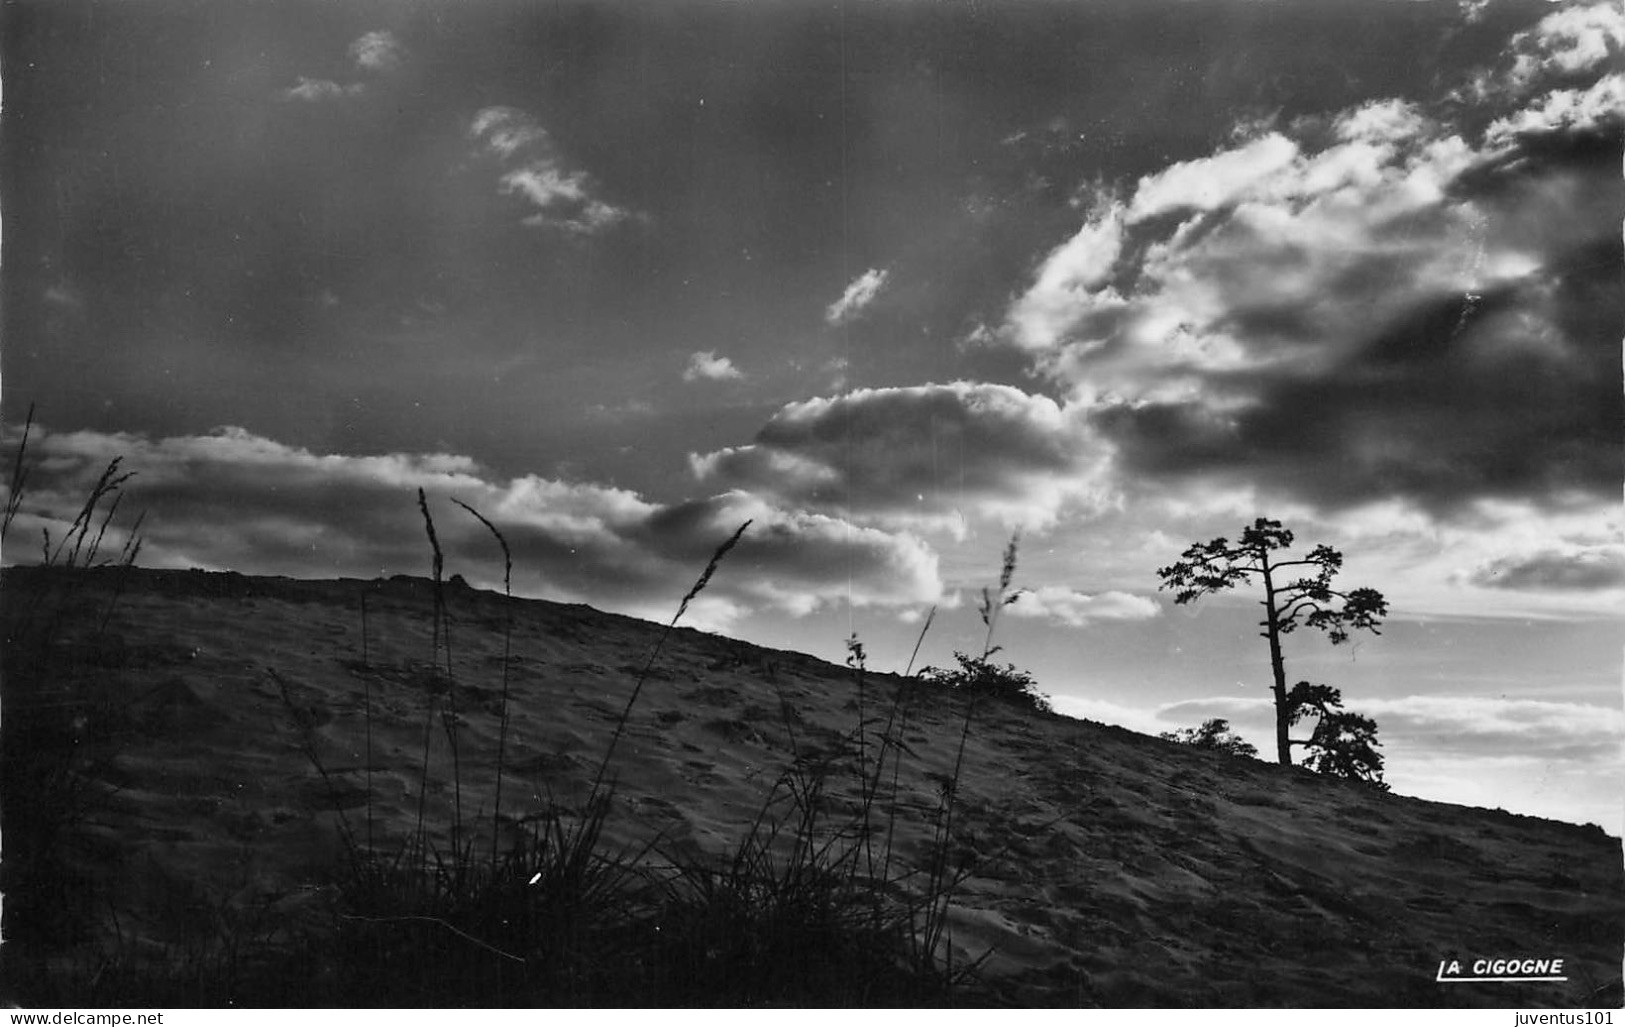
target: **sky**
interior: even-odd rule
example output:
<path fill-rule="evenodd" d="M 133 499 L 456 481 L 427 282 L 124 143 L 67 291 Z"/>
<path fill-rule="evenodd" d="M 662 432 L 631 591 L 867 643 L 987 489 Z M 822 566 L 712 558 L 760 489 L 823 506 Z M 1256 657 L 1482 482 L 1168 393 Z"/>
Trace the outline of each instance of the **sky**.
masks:
<path fill-rule="evenodd" d="M 977 605 L 1017 535 L 1016 602 L 1001 609 L 996 659 L 1032 672 L 1059 711 L 1156 733 L 1220 717 L 1268 751 L 1272 720 L 1257 594 L 1244 590 L 1177 606 L 1156 575 L 1187 547 L 1269 517 L 1346 555 L 1338 585 L 1377 587 L 1390 604 L 1382 628 L 1337 647 L 1310 630 L 1286 639 L 1287 678 L 1329 683 L 1378 724 L 1390 784 L 1400 793 L 1622 828 L 1622 260 L 1625 16 L 1618 3 L 1529 0 L 1016 0 L 1006 3 L 843 2 L 90 4 L 23 0 L 0 11 L 0 419 L 9 458 L 33 403 L 29 489 L 2 553 L 7 564 L 37 562 L 42 528 L 59 535 L 108 459 L 134 472 L 112 537 L 143 509 L 141 564 L 325 578 L 430 573 L 416 490 L 427 493 L 451 574 L 500 588 L 501 553 L 455 498 L 489 517 L 513 546 L 515 593 L 666 620 L 718 543 L 752 522 L 684 623 L 841 662 L 855 632 L 877 671 L 944 665 L 987 644 Z"/>

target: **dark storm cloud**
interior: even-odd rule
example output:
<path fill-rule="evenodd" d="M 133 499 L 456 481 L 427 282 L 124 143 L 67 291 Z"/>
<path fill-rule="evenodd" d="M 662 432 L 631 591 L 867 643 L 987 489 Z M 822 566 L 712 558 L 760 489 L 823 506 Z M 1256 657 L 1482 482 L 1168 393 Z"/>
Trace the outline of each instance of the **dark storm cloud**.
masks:
<path fill-rule="evenodd" d="M 700 606 L 700 616 L 716 627 L 754 608 L 768 607 L 802 615 L 837 599 L 860 605 L 920 604 L 940 598 L 936 555 L 917 539 L 808 514 L 785 513 L 737 492 L 671 505 L 654 504 L 627 490 L 535 477 L 496 480 L 468 457 L 442 454 L 396 454 L 368 457 L 316 454 L 237 430 L 154 440 L 133 434 L 55 433 L 36 426 L 28 450 L 33 469 L 5 556 L 14 563 L 33 557 L 43 529 L 59 540 L 104 463 L 118 455 L 134 473 L 122 514 L 145 510 L 143 564 L 235 569 L 243 572 L 363 576 L 425 572 L 430 552 L 415 498 L 418 487 L 427 491 L 451 571 L 490 588 L 500 586 L 501 564 L 487 531 L 449 500 L 468 502 L 500 527 L 513 549 L 517 593 L 586 601 L 648 616 L 669 612 L 718 544 L 748 519 L 755 521 Z M 123 545 L 116 526 L 106 545 Z"/>
<path fill-rule="evenodd" d="M 1040 242 L 1061 233 L 1080 180 L 1142 174 L 1208 147 L 1235 104 L 1325 107 L 1389 81 L 1426 85 L 1430 33 L 1451 19 L 1423 4 L 1383 18 L 1340 10 L 1276 23 L 1243 2 L 965 5 L 678 5 L 62 4 L 26 1 L 5 6 L 7 264 L 3 302 L 7 396 L 37 398 L 61 425 L 176 433 L 232 422 L 288 442 L 375 451 L 444 438 L 459 451 L 522 460 L 516 433 L 587 436 L 580 410 L 625 402 L 628 377 L 653 394 L 650 349 L 725 354 L 777 403 L 829 387 L 821 368 L 841 356 L 850 382 L 892 384 L 984 374 L 1020 382 L 1016 361 L 946 353 L 951 339 L 992 315 Z M 510 109 L 547 136 L 547 147 L 474 156 L 468 128 L 490 109 Z M 878 301 L 847 321 L 855 352 L 837 353 L 824 326 L 830 304 L 868 267 L 890 271 Z M 1327 77 L 1316 52 L 1375 28 L 1371 62 Z M 800 330 L 824 332 L 800 371 L 771 374 Z M 685 449 L 719 447 L 665 433 L 642 444 L 678 468 Z M 86 298 L 72 318 L 44 297 L 60 286 Z M 703 400 L 689 392 L 658 403 L 694 411 Z M 623 213 L 640 231 L 597 231 Z"/>
<path fill-rule="evenodd" d="M 1099 501 L 1096 459 L 1081 428 L 1055 401 L 1007 386 L 958 382 L 952 384 L 858 390 L 838 397 L 791 403 L 776 413 L 751 444 L 691 457 L 700 481 L 753 490 L 795 507 L 843 513 L 848 516 L 935 522 L 978 513 L 1019 523 L 1043 523 L 1053 520 L 1065 503 Z"/>
<path fill-rule="evenodd" d="M 1620 474 L 1617 430 L 1622 408 L 1617 379 L 1617 342 L 1600 333 L 1567 334 L 1552 303 L 1580 297 L 1603 304 L 1582 309 L 1625 323 L 1625 305 L 1613 287 L 1621 257 L 1610 253 L 1611 260 L 1580 272 L 1485 296 L 1444 297 L 1403 312 L 1340 359 L 1329 361 L 1312 376 L 1264 371 L 1212 374 L 1204 399 L 1099 405 L 1090 421 L 1117 445 L 1125 470 L 1155 475 L 1215 472 L 1269 484 L 1285 492 L 1334 508 L 1398 496 L 1440 512 L 1485 496 L 1563 500 L 1581 494 L 1602 497 L 1618 493 Z M 1229 405 L 1227 396 L 1245 396 L 1244 404 Z"/>

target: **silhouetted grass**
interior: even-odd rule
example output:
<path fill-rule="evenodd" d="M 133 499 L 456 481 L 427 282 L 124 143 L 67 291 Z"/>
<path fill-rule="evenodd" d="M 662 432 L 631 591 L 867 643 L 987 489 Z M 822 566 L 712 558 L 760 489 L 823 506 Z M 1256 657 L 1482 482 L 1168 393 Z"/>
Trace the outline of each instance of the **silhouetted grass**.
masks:
<path fill-rule="evenodd" d="M 945 917 L 952 893 L 971 868 L 949 861 L 956 781 L 940 791 L 926 866 L 902 868 L 895 849 L 901 761 L 912 754 L 903 736 L 923 683 L 898 683 L 888 698 L 868 680 L 861 643 L 850 642 L 858 724 L 832 751 L 803 750 L 787 700 L 780 696 L 791 753 L 746 831 L 719 856 L 677 849 L 657 835 L 635 844 L 610 844 L 605 829 L 617 806 L 617 751 L 672 631 L 745 535 L 749 521 L 720 544 L 659 635 L 633 684 L 579 806 L 549 801 L 516 820 L 502 815 L 500 790 L 490 820 L 465 821 L 462 790 L 464 762 L 455 712 L 457 684 L 440 546 L 426 495 L 419 502 L 434 559 L 433 656 L 427 702 L 416 821 L 405 837 L 391 839 L 375 828 L 372 795 L 372 696 L 367 684 L 366 827 L 351 823 L 338 800 L 341 774 L 324 764 L 321 738 L 294 696 L 297 684 L 269 668 L 306 759 L 331 796 L 342 854 L 331 878 L 334 897 L 326 920 L 279 925 L 272 914 L 248 919 L 222 899 L 208 926 L 179 945 L 136 945 L 110 905 L 118 941 L 88 943 L 85 935 L 37 938 L 37 951 L 75 952 L 74 958 L 32 968 L 26 1001 L 195 1006 L 236 1004 L 437 1007 L 480 1005 L 938 1005 L 987 1001 L 970 968 L 949 964 Z M 7 866 L 45 866 L 101 787 L 74 740 L 49 743 L 71 762 L 7 759 L 7 793 L 50 796 L 50 804 L 7 804 Z M 440 718 L 451 752 L 452 821 L 437 833 L 427 821 L 435 718 L 443 684 L 446 708 Z M 512 611 L 505 620 L 499 733 L 494 756 L 498 790 L 507 771 Z M 79 563 L 97 553 L 101 532 L 86 532 L 87 513 L 53 551 Z M 504 551 L 504 609 L 511 596 L 512 556 L 499 530 L 470 506 L 460 504 L 492 532 Z M 115 462 L 94 493 L 98 504 L 123 484 Z M 67 879 L 37 892 L 41 904 L 61 901 L 76 883 Z M 51 713 L 13 718 L 44 740 Z M 365 623 L 361 670 L 369 671 Z M 521 825 L 502 841 L 504 823 Z M 485 823 L 492 836 L 475 843 Z"/>
<path fill-rule="evenodd" d="M 113 792 L 105 773 L 129 729 L 129 699 L 110 686 L 109 673 L 122 659 L 122 640 L 105 630 L 141 548 L 138 516 L 116 557 L 104 556 L 103 547 L 131 474 L 116 457 L 105 467 L 66 528 L 53 540 L 49 526 L 42 527 L 41 566 L 53 573 L 29 575 L 26 601 L 7 602 L 0 623 L 0 674 L 4 681 L 4 717 L 0 719 L 0 891 L 6 898 L 0 930 L 9 944 L 0 949 L 0 972 L 9 988 L 22 989 L 42 972 L 37 956 L 89 940 L 106 901 L 105 888 L 76 861 L 75 845 L 86 817 L 102 807 Z M 35 412 L 31 405 L 13 463 L 0 528 L 0 543 L 8 538 L 19 515 L 28 512 L 28 447 Z M 16 572 L 7 570 L 4 588 L 18 588 Z M 110 597 L 100 598 L 108 574 L 114 575 Z M 71 630 L 77 634 L 71 645 L 64 636 Z"/>
<path fill-rule="evenodd" d="M 494 816 L 489 854 L 480 856 L 466 838 L 444 853 L 431 848 L 421 822 L 409 841 L 390 852 L 359 844 L 341 817 L 350 863 L 340 880 L 335 979 L 343 1005 L 777 1004 L 826 1005 L 942 1004 L 976 998 L 966 968 L 952 973 L 945 962 L 944 926 L 948 896 L 967 871 L 946 866 L 951 818 L 938 811 L 932 850 L 944 853 L 937 868 L 893 874 L 899 760 L 908 750 L 901 736 L 919 686 L 898 686 L 885 718 L 869 716 L 861 645 L 852 641 L 852 667 L 860 700 L 858 725 L 836 753 L 802 753 L 786 703 L 785 726 L 793 752 L 742 838 L 720 857 L 673 850 L 657 836 L 636 847 L 606 845 L 604 831 L 617 797 L 614 756 L 670 634 L 748 529 L 748 521 L 718 547 L 651 648 L 606 744 L 581 810 L 570 811 L 549 800 L 515 842 L 499 852 Z M 857 812 L 837 815 L 829 798 L 836 776 L 849 772 L 856 783 Z M 472 507 L 460 503 L 496 536 L 504 551 L 506 594 L 512 557 L 499 531 Z M 873 813 L 888 798 L 887 837 L 877 841 Z M 506 733 L 499 733 L 497 771 L 504 773 Z M 890 769 L 890 796 L 881 796 Z"/>

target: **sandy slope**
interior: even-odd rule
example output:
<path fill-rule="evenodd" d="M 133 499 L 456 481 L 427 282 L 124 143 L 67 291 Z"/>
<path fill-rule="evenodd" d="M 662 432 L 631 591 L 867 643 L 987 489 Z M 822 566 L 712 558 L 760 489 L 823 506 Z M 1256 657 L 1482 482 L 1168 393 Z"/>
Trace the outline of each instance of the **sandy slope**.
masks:
<path fill-rule="evenodd" d="M 1597 829 L 1393 796 L 1262 763 L 1200 753 L 1115 728 L 984 704 L 969 736 L 958 843 L 983 861 L 955 898 L 952 940 L 960 959 L 986 954 L 985 972 L 1014 1000 L 1038 1005 L 1619 1005 L 1625 898 L 1620 841 Z M 82 723 L 83 742 L 112 754 L 102 776 L 118 789 L 72 844 L 73 858 L 102 882 L 122 935 L 158 947 L 223 916 L 254 924 L 316 916 L 325 901 L 340 811 L 357 833 L 400 838 L 417 823 L 420 799 L 442 845 L 458 798 L 446 735 L 431 731 L 429 785 L 420 773 L 432 676 L 431 588 L 422 580 L 308 582 L 192 572 L 134 571 L 104 632 L 89 646 L 85 618 L 63 643 L 80 675 L 120 698 L 117 732 Z M 847 668 L 680 629 L 655 665 L 612 765 L 620 785 L 611 836 L 719 853 L 737 841 L 793 752 L 835 751 L 857 721 L 860 695 Z M 510 668 L 513 711 L 501 820 L 505 831 L 550 800 L 580 803 L 660 627 L 582 607 L 515 600 Z M 489 844 L 506 610 L 500 595 L 448 588 L 464 817 Z M 940 694 L 917 713 L 906 735 L 916 754 L 903 761 L 897 851 L 906 862 L 923 852 L 942 776 L 951 772 L 964 708 Z M 1440 959 L 1561 955 L 1571 978 L 1562 984 L 1435 984 Z M 7 622 L 48 605 L 61 577 L 8 569 L 0 595 Z M 900 679 L 872 674 L 862 698 L 867 714 L 884 709 Z M 104 609 L 114 577 L 104 572 L 80 599 Z M 28 699 L 7 673 L 7 708 Z M 305 754 L 309 745 L 329 772 L 325 783 Z"/>

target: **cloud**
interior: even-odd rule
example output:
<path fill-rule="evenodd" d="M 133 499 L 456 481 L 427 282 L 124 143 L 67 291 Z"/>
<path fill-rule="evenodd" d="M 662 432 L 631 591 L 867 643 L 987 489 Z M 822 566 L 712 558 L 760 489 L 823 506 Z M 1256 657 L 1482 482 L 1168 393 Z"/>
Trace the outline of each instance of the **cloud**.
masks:
<path fill-rule="evenodd" d="M 356 576 L 427 572 L 428 558 L 415 490 L 426 490 L 450 572 L 486 587 L 500 587 L 501 565 L 487 531 L 449 500 L 472 504 L 502 530 L 514 552 L 516 593 L 595 605 L 640 616 L 667 617 L 718 544 L 748 518 L 755 522 L 705 594 L 710 627 L 718 628 L 752 610 L 769 608 L 800 615 L 838 601 L 860 606 L 918 606 L 942 598 L 936 553 L 911 534 L 860 526 L 827 515 L 780 510 L 758 498 L 734 491 L 669 505 L 650 501 L 629 490 L 539 477 L 495 478 L 468 457 L 452 454 L 322 455 L 236 429 L 158 439 L 132 434 L 56 433 L 36 425 L 28 450 L 37 461 L 14 529 L 20 537 L 61 536 L 106 461 L 119 455 L 134 473 L 123 510 L 144 510 L 142 565 L 237 570 L 245 573 Z M 115 551 L 124 540 L 115 527 L 105 544 Z M 8 560 L 26 556 L 7 547 Z"/>
<path fill-rule="evenodd" d="M 306 102 L 317 102 L 355 96 L 363 92 L 365 88 L 360 84 L 352 84 L 344 85 L 330 80 L 316 79 L 300 76 L 296 85 L 282 91 L 281 96 L 286 100 L 294 100 Z"/>
<path fill-rule="evenodd" d="M 631 213 L 598 197 L 598 186 L 586 171 L 571 167 L 559 153 L 550 134 L 527 113 L 514 107 L 494 106 L 481 109 L 471 118 L 468 134 L 479 142 L 483 150 L 508 166 L 499 177 L 499 192 L 523 198 L 535 211 L 521 220 L 527 226 L 555 228 L 582 235 L 597 233 L 632 217 Z"/>
<path fill-rule="evenodd" d="M 1625 546 L 1613 544 L 1587 547 L 1555 547 L 1486 562 L 1472 572 L 1468 580 L 1477 586 L 1500 589 L 1563 592 L 1588 592 L 1625 588 Z"/>
<path fill-rule="evenodd" d="M 1303 539 L 1332 540 L 1359 565 L 1358 580 L 1379 585 L 1391 597 L 1398 616 L 1479 616 L 1488 613 L 1525 618 L 1616 619 L 1625 611 L 1625 582 L 1608 585 L 1609 568 L 1619 562 L 1622 514 L 1618 498 L 1571 495 L 1566 499 L 1477 500 L 1445 520 L 1401 499 L 1342 511 L 1327 517 L 1306 517 L 1295 511 L 1283 515 Z"/>
<path fill-rule="evenodd" d="M 857 390 L 840 396 L 792 403 L 780 409 L 749 444 L 689 457 L 698 480 L 773 497 L 784 505 L 862 519 L 922 523 L 950 529 L 969 515 L 989 516 L 1011 525 L 1038 526 L 1052 523 L 1068 505 L 1095 506 L 1111 499 L 1100 491 L 1098 457 L 1082 424 L 1053 400 L 1003 385 L 958 382 L 895 388 Z"/>
<path fill-rule="evenodd" d="M 1219 152 L 1210 157 L 1178 163 L 1141 180 L 1128 211 L 1128 221 L 1142 221 L 1176 210 L 1213 210 L 1228 204 L 1264 180 L 1286 168 L 1300 154 L 1297 145 L 1278 133 L 1271 133 L 1237 148 Z"/>
<path fill-rule="evenodd" d="M 399 66 L 404 57 L 404 48 L 393 34 L 387 31 L 379 30 L 366 33 L 352 42 L 348 48 L 348 55 L 362 69 L 373 72 L 387 71 Z"/>
<path fill-rule="evenodd" d="M 826 321 L 831 325 L 841 325 L 857 319 L 874 300 L 885 285 L 889 276 L 889 270 L 870 268 L 847 286 L 841 297 L 826 309 Z"/>
<path fill-rule="evenodd" d="M 1358 699 L 1345 695 L 1345 704 L 1377 719 L 1381 736 L 1437 756 L 1489 756 L 1512 755 L 1549 760 L 1600 760 L 1617 767 L 1625 725 L 1625 713 L 1618 709 L 1577 703 L 1467 696 L 1412 696 L 1389 699 Z"/>
<path fill-rule="evenodd" d="M 1043 261 L 1034 284 L 1012 304 L 1006 319 L 1007 334 L 1017 345 L 1032 351 L 1055 347 L 1091 311 L 1121 309 L 1122 301 L 1114 289 L 1105 286 L 1122 250 L 1124 212 L 1116 201 L 1108 200 L 1093 211 L 1080 229 L 1067 241 L 1051 252 Z M 986 342 L 986 333 L 977 333 Z"/>
<path fill-rule="evenodd" d="M 1481 498 L 1618 497 L 1618 437 L 1597 427 L 1618 422 L 1618 330 L 1625 308 L 1615 277 L 1622 258 L 1617 228 L 1625 209 L 1618 178 L 1617 144 L 1607 145 L 1597 126 L 1616 126 L 1625 96 L 1610 78 L 1494 120 L 1480 144 L 1449 113 L 1398 100 L 1377 101 L 1294 125 L 1143 177 L 1132 187 L 1098 200 L 1073 238 L 1046 256 L 993 335 L 1029 353 L 1036 369 L 1069 390 L 1068 405 L 1112 452 L 1114 471 L 1141 485 L 1196 483 L 1217 491 L 1247 483 L 1272 496 L 1332 511 L 1398 499 L 1438 515 L 1457 515 Z"/>
<path fill-rule="evenodd" d="M 534 146 L 543 149 L 551 149 L 551 139 L 545 130 L 522 111 L 511 107 L 500 106 L 485 108 L 476 113 L 470 124 L 469 135 L 480 140 L 490 151 L 503 158 L 511 157 L 524 148 Z"/>
<path fill-rule="evenodd" d="M 1268 727 L 1273 739 L 1274 703 L 1272 698 L 1228 696 L 1209 696 L 1163 704 L 1155 709 L 1154 715 L 1158 723 L 1183 726 L 1194 726 L 1212 718 L 1219 717 L 1247 726 L 1252 733 L 1261 733 L 1261 727 Z"/>
<path fill-rule="evenodd" d="M 1172 725 L 1160 719 L 1156 711 L 1126 705 L 1098 698 L 1057 693 L 1050 697 L 1053 709 L 1058 713 L 1065 716 L 1119 726 L 1148 735 L 1155 735 L 1170 729 Z"/>
<path fill-rule="evenodd" d="M 1118 591 L 1090 594 L 1078 592 L 1064 586 L 1046 586 L 1024 591 L 1018 600 L 1006 610 L 1011 616 L 1049 620 L 1072 627 L 1083 627 L 1103 621 L 1121 621 L 1150 619 L 1159 615 L 1160 607 L 1153 601 L 1145 597 Z"/>
<path fill-rule="evenodd" d="M 1333 120 L 1333 135 L 1342 142 L 1362 142 L 1379 145 L 1388 144 L 1403 144 L 1411 140 L 1424 138 L 1432 128 L 1431 121 L 1414 102 L 1392 99 L 1372 101 L 1341 113 Z"/>
<path fill-rule="evenodd" d="M 715 381 L 740 379 L 744 376 L 727 357 L 718 357 L 714 351 L 702 351 L 691 354 L 682 376 L 684 381 L 710 380 Z"/>
<path fill-rule="evenodd" d="M 522 219 L 525 225 L 558 227 L 584 234 L 590 234 L 616 224 L 627 216 L 625 212 L 591 195 L 589 177 L 583 171 L 566 171 L 550 161 L 532 161 L 525 166 L 508 172 L 500 178 L 503 193 L 521 195 L 538 208 L 539 212 Z"/>
<path fill-rule="evenodd" d="M 374 31 L 364 34 L 349 45 L 347 53 L 360 69 L 371 72 L 384 72 L 397 67 L 403 59 L 404 49 L 395 37 L 387 31 Z M 297 84 L 281 91 L 280 95 L 283 99 L 314 103 L 359 96 L 367 90 L 363 83 L 342 83 L 333 80 L 299 76 Z"/>
<path fill-rule="evenodd" d="M 1545 94 L 1536 105 L 1524 108 L 1493 121 L 1485 132 L 1485 145 L 1492 150 L 1508 151 L 1524 136 L 1596 131 L 1607 123 L 1618 122 L 1625 107 L 1625 75 L 1615 74 L 1601 79 L 1585 89 L 1560 89 Z"/>
<path fill-rule="evenodd" d="M 1534 27 L 1513 36 L 1508 48 L 1515 58 L 1509 77 L 1515 85 L 1526 86 L 1540 78 L 1581 74 L 1611 63 L 1617 66 L 1625 51 L 1625 14 L 1615 0 L 1604 0 L 1591 4 L 1573 4 L 1562 7 L 1543 17 Z"/>

